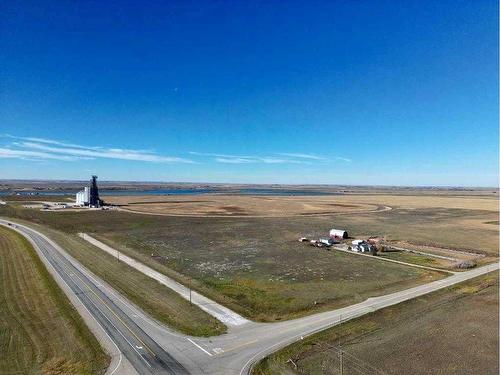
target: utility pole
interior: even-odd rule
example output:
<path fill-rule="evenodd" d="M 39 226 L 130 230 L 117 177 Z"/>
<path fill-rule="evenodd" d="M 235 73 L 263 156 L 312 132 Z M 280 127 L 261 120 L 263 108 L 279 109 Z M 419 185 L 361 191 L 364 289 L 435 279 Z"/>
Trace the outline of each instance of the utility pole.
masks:
<path fill-rule="evenodd" d="M 344 375 L 344 374 L 343 353 L 341 341 L 341 329 L 342 319 L 342 315 L 340 315 L 339 320 L 339 357 L 340 371 L 340 375 Z"/>
<path fill-rule="evenodd" d="M 344 371 L 342 370 L 344 370 L 343 361 L 343 351 L 341 347 L 340 349 L 340 354 L 339 352 L 340 358 L 340 375 L 344 375 Z"/>
<path fill-rule="evenodd" d="M 191 283 L 191 279 L 189 279 L 189 296 L 190 304 L 192 304 L 192 292 Z"/>

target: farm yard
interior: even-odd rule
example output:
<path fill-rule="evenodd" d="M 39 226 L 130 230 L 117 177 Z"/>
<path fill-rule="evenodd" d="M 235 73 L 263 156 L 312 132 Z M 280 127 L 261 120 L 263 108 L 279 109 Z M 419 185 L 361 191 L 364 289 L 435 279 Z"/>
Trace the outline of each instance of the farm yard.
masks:
<path fill-rule="evenodd" d="M 457 195 L 450 191 L 446 194 L 403 195 L 399 194 L 351 194 L 328 196 L 296 196 L 292 197 L 258 196 L 239 196 L 207 195 L 192 197 L 169 196 L 165 197 L 131 197 L 124 196 L 107 198 L 110 203 L 121 204 L 123 209 L 156 215 L 197 217 L 238 217 L 236 224 L 245 222 L 244 218 L 266 218 L 271 225 L 280 225 L 279 217 L 289 217 L 290 226 L 279 232 L 286 237 L 286 232 L 305 222 L 311 222 L 310 226 L 300 230 L 305 235 L 314 235 L 322 227 L 326 229 L 332 226 L 350 228 L 349 232 L 356 236 L 382 235 L 391 241 L 406 241 L 409 245 L 430 246 L 454 250 L 462 250 L 496 256 L 498 247 L 498 196 L 492 193 L 479 195 L 475 192 L 468 195 L 462 191 Z"/>
<path fill-rule="evenodd" d="M 147 215 L 121 211 L 76 212 L 63 212 L 55 214 L 9 205 L 0 207 L 0 215 L 16 217 L 47 226 L 74 239 L 78 232 L 85 232 L 184 284 L 189 284 L 202 293 L 250 318 L 262 321 L 287 319 L 354 303 L 370 297 L 395 291 L 443 277 L 442 273 L 371 259 L 337 251 L 308 247 L 296 240 L 301 236 L 316 238 L 326 234 L 332 227 L 348 228 L 351 238 L 365 238 L 371 235 L 380 235 L 396 245 L 437 254 L 463 257 L 463 251 L 481 255 L 475 262 L 479 264 L 494 261 L 498 244 L 498 226 L 486 223 L 497 219 L 496 197 L 421 196 L 353 195 L 354 196 L 285 197 L 289 200 L 309 202 L 316 199 L 333 204 L 364 205 L 373 207 L 390 206 L 390 210 L 331 214 L 301 215 L 299 211 L 287 217 L 246 216 L 235 217 L 231 216 L 205 217 L 195 212 L 192 216 Z M 384 257 L 416 264 L 448 269 L 454 266 L 449 262 L 419 254 L 399 253 L 380 253 L 380 258 Z M 191 212 L 193 197 L 160 197 L 179 201 L 188 200 L 185 213 Z M 224 201 L 242 202 L 249 197 L 224 196 Z M 282 205 L 282 197 L 265 197 Z M 223 199 L 218 197 L 205 195 L 196 199 Z"/>
<path fill-rule="evenodd" d="M 29 219 L 56 229 L 61 236 L 61 229 L 74 241 L 79 228 L 112 246 L 186 285 L 190 284 L 207 296 L 253 319 L 264 321 L 280 320 L 358 302 L 368 297 L 445 277 L 441 274 L 388 263 L 380 264 L 360 257 L 352 258 L 349 254 L 312 248 L 304 252 L 304 247 L 294 239 L 288 243 L 282 243 L 278 237 L 273 240 L 274 227 L 262 226 L 256 227 L 256 223 L 239 223 L 237 228 L 253 232 L 253 240 L 234 238 L 233 229 L 225 221 L 202 219 L 194 224 L 191 219 L 159 218 L 120 212 L 95 212 L 52 215 L 43 212 L 18 209 L 19 217 L 24 213 L 32 213 L 38 217 Z M 194 229 L 189 236 L 185 236 L 187 225 Z M 91 270 L 101 263 L 95 258 L 94 264 L 89 264 Z M 103 256 L 94 252 L 94 257 Z"/>

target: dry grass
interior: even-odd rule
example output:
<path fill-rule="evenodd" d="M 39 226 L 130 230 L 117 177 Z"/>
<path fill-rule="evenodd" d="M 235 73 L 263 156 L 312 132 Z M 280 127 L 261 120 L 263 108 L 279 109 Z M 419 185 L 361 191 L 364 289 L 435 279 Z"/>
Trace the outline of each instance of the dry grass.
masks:
<path fill-rule="evenodd" d="M 338 215 L 335 219 L 335 225 L 348 228 L 349 232 L 357 236 L 374 235 L 384 235 L 390 241 L 405 241 L 418 245 L 422 245 L 474 252 L 487 255 L 498 256 L 499 227 L 483 223 L 480 227 L 464 225 L 464 221 L 484 222 L 499 217 L 497 212 L 481 210 L 436 207 L 430 208 L 411 209 L 398 207 L 391 211 L 374 214 Z"/>
<path fill-rule="evenodd" d="M 0 290 L 0 374 L 99 374 L 104 373 L 109 363 L 109 359 L 68 300 L 52 278 L 29 243 L 18 234 L 0 226 L 0 279 L 2 283 Z"/>
<path fill-rule="evenodd" d="M 221 334 L 226 331 L 225 325 L 220 322 L 170 289 L 113 257 L 78 237 L 78 236 L 65 233 L 52 229 L 40 226 L 36 226 L 38 230 L 51 238 L 82 264 L 108 283 L 131 301 L 158 320 L 183 333 L 195 336 L 212 336 Z"/>
<path fill-rule="evenodd" d="M 150 202 L 166 199 L 188 214 L 199 204 L 198 212 L 205 210 L 203 199 L 235 206 L 254 201 L 254 210 L 286 204 L 295 208 L 285 212 L 286 217 L 160 216 L 111 211 L 71 212 L 50 213 L 13 207 L 0 207 L 0 214 L 27 219 L 72 234 L 83 231 L 90 234 L 183 283 L 192 282 L 194 288 L 215 300 L 251 318 L 266 321 L 284 319 L 333 308 L 359 301 L 365 298 L 401 289 L 436 278 L 442 275 L 344 253 L 313 248 L 298 242 L 298 238 L 305 235 L 314 238 L 326 235 L 332 227 L 345 229 L 354 237 L 361 238 L 371 235 L 382 235 L 391 241 L 406 241 L 414 245 L 470 251 L 488 255 L 482 259 L 488 261 L 497 256 L 499 227 L 488 223 L 498 219 L 497 201 L 496 197 L 443 195 L 436 196 L 363 195 L 297 197 L 200 196 L 196 197 L 147 197 Z M 317 202 L 348 205 L 366 204 L 375 207 L 388 205 L 394 207 L 390 211 L 346 213 L 323 215 L 299 215 L 307 211 L 293 210 Z M 416 263 L 436 265 L 433 259 L 417 256 L 411 259 Z M 152 203 L 146 206 L 153 207 L 161 203 Z M 471 222 L 481 224 L 469 226 Z"/>
<path fill-rule="evenodd" d="M 55 215 L 49 212 L 10 208 L 9 216 L 17 216 L 70 233 L 86 232 L 161 272 L 186 284 L 192 280 L 193 287 L 213 299 L 253 319 L 267 321 L 286 319 L 350 304 L 374 296 L 402 289 L 440 278 L 442 274 L 386 262 L 380 262 L 350 254 L 311 247 L 297 241 L 298 237 L 304 234 L 315 236 L 325 233 L 331 228 L 331 219 L 323 217 L 307 218 L 197 218 L 139 215 L 124 212 L 102 211 L 91 211 L 83 213 L 68 212 Z"/>
<path fill-rule="evenodd" d="M 485 210 L 498 212 L 498 197 L 494 196 L 471 196 L 463 195 L 457 196 L 452 194 L 439 196 L 421 195 L 395 195 L 391 194 L 369 195 L 353 195 L 347 195 L 335 196 L 332 198 L 341 203 L 347 203 L 358 204 L 367 203 L 409 209 L 438 208 L 476 210 Z"/>
<path fill-rule="evenodd" d="M 494 224 L 498 222 L 499 202 L 495 195 L 467 195 L 463 192 L 458 195 L 449 192 L 445 195 L 352 194 L 327 196 L 291 197 L 267 196 L 235 196 L 207 195 L 192 197 L 109 197 L 110 201 L 124 204 L 133 202 L 124 208 L 142 212 L 164 215 L 204 217 L 208 216 L 217 217 L 231 216 L 243 221 L 247 217 L 265 217 L 269 218 L 290 217 L 290 228 L 304 216 L 314 225 L 315 221 L 321 222 L 323 215 L 334 227 L 344 227 L 357 236 L 372 235 L 386 235 L 391 240 L 407 241 L 417 245 L 427 245 L 496 255 L 498 251 L 499 226 Z M 383 207 L 392 207 L 391 211 L 382 211 Z"/>
<path fill-rule="evenodd" d="M 344 374 L 401 374 L 405 373 L 420 374 L 498 374 L 499 369 L 498 292 L 498 273 L 480 277 L 464 283 L 394 306 L 382 310 L 319 333 L 287 347 L 268 357 L 256 366 L 253 373 L 257 375 L 292 374 L 339 374 L 339 342 L 344 350 Z M 298 368 L 296 368 L 288 361 L 291 357 Z"/>
<path fill-rule="evenodd" d="M 170 215 L 201 216 L 269 216 L 276 217 L 304 215 L 319 215 L 373 211 L 380 206 L 385 206 L 409 209 L 443 208 L 448 209 L 480 210 L 498 212 L 498 199 L 493 196 L 462 196 L 444 195 L 440 196 L 398 195 L 361 195 L 357 194 L 322 196 L 249 196 L 204 194 L 200 196 L 109 196 L 105 198 L 107 202 L 120 205 L 127 209 L 139 212 Z"/>
<path fill-rule="evenodd" d="M 229 216 L 233 217 L 244 216 L 285 217 L 299 215 L 322 215 L 336 213 L 343 213 L 363 211 L 369 211 L 377 209 L 376 205 L 361 203 L 347 203 L 337 202 L 334 198 L 327 196 L 295 196 L 291 197 L 277 196 L 232 196 L 205 194 L 201 196 L 167 196 L 163 197 L 153 196 L 122 196 L 106 197 L 106 202 L 120 205 L 125 209 L 144 213 L 148 213 L 177 216 Z"/>

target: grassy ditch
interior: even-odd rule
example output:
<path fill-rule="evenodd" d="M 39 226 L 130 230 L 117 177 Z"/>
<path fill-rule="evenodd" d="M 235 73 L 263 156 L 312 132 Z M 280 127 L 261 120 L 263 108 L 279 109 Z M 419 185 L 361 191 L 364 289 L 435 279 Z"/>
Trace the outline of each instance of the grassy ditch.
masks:
<path fill-rule="evenodd" d="M 151 278 L 120 261 L 78 237 L 49 228 L 31 223 L 24 222 L 51 238 L 85 267 L 104 280 L 120 293 L 157 320 L 183 333 L 195 336 L 215 336 L 226 332 L 227 327 L 216 319 L 205 312 L 195 305 L 191 304 L 175 292 Z"/>
<path fill-rule="evenodd" d="M 77 312 L 49 273 L 29 242 L 19 234 L 4 227 L 0 227 L 0 358 L 0 374 L 44 374 L 48 375 L 65 374 L 103 374 L 108 366 L 110 360 Z"/>
<path fill-rule="evenodd" d="M 397 374 L 407 373 L 410 368 L 412 374 L 448 374 L 452 373 L 497 374 L 499 369 L 498 344 L 498 320 L 499 286 L 498 271 L 456 285 L 394 306 L 389 307 L 310 336 L 267 357 L 255 365 L 252 375 L 299 374 L 340 374 L 340 348 L 342 348 L 344 373 Z"/>

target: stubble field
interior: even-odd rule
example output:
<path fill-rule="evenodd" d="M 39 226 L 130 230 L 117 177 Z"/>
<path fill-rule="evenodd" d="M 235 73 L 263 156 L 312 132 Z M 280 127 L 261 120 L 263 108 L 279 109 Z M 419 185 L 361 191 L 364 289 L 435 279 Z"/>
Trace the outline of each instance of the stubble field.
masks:
<path fill-rule="evenodd" d="M 350 213 L 364 211 L 374 211 L 378 209 L 377 205 L 365 203 L 345 203 L 334 201 L 328 196 L 250 196 L 203 194 L 205 195 L 185 196 L 115 196 L 107 197 L 107 202 L 118 205 L 129 211 L 162 215 L 177 216 L 188 216 L 211 217 L 225 216 L 238 217 L 283 217 L 317 215 L 327 215 L 337 213 Z"/>

